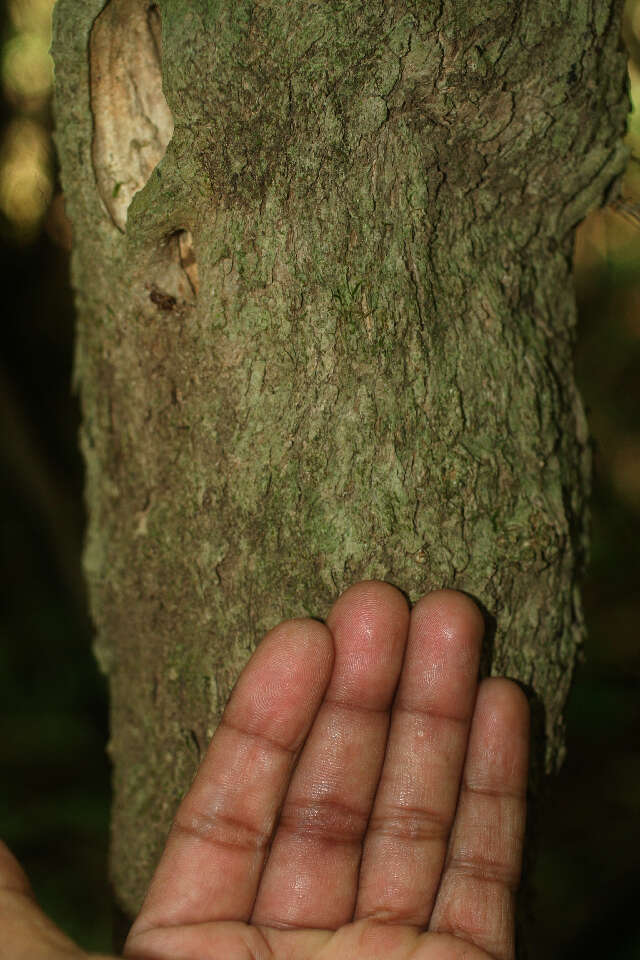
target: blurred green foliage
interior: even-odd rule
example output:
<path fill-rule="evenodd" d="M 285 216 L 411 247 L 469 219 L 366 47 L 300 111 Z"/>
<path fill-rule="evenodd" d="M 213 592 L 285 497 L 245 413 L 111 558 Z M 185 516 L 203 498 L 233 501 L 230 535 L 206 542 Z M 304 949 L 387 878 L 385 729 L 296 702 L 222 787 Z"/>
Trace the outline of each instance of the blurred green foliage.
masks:
<path fill-rule="evenodd" d="M 592 502 L 592 558 L 583 594 L 589 633 L 566 711 L 568 760 L 551 785 L 542 823 L 536 881 L 538 894 L 535 913 L 538 938 L 531 955 L 568 960 L 595 957 L 628 960 L 640 958 L 640 925 L 635 904 L 640 882 L 640 645 L 638 641 L 640 616 L 640 227 L 616 223 L 617 214 L 605 210 L 583 226 L 579 240 L 576 279 L 580 324 L 577 373 L 594 438 L 594 484 Z"/>

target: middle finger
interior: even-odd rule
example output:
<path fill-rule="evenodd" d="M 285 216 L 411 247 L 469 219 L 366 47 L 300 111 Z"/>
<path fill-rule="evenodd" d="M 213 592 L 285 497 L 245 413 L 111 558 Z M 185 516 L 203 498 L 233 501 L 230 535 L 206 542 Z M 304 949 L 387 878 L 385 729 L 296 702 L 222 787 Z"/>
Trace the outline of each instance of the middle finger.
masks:
<path fill-rule="evenodd" d="M 446 852 L 447 841 L 453 820 L 475 698 L 483 623 L 479 608 L 461 592 L 448 590 L 433 592 L 417 602 L 412 612 L 405 660 L 393 708 L 386 756 L 366 836 L 355 919 L 373 918 L 426 927 L 432 910 Z"/>
<path fill-rule="evenodd" d="M 389 721 L 389 711 L 401 669 L 410 614 L 403 595 L 389 584 L 370 580 L 348 589 L 333 607 L 326 623 L 334 636 L 335 656 L 332 677 L 290 784 L 252 914 L 251 922 L 279 928 L 312 927 L 334 929 L 351 920 L 356 898 L 361 846 L 383 761 Z"/>

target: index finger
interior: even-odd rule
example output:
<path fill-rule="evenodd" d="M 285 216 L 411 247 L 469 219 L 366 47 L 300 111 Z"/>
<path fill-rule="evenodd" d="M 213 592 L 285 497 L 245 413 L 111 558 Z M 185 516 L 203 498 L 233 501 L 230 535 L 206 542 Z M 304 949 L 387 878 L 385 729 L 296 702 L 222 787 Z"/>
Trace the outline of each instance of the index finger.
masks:
<path fill-rule="evenodd" d="M 330 676 L 333 659 L 333 640 L 327 626 L 310 619 L 285 621 L 266 635 L 239 679 L 193 785 L 179 807 L 168 841 L 140 914 L 129 937 L 159 925 L 188 924 L 217 920 L 249 920 L 273 831 L 297 757 L 320 704 Z"/>

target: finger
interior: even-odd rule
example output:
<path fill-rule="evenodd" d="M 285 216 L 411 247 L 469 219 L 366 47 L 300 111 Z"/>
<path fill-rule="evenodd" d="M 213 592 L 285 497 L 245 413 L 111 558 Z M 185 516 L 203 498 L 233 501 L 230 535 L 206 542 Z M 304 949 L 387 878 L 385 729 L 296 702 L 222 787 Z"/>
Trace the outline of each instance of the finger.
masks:
<path fill-rule="evenodd" d="M 463 594 L 455 591 L 437 591 L 420 600 L 412 610 L 406 656 L 393 707 L 386 756 L 366 836 L 360 877 L 355 919 L 372 918 L 426 927 L 432 910 L 446 852 L 448 837 L 453 822 L 476 691 L 483 622 L 478 606 Z"/>
<path fill-rule="evenodd" d="M 4 841 L 0 840 L 0 891 L 3 893 L 11 892 L 20 894 L 28 897 L 34 899 L 31 887 L 25 872 Z"/>
<path fill-rule="evenodd" d="M 326 622 L 333 633 L 336 654 L 332 678 L 293 777 L 283 808 L 252 916 L 252 922 L 273 927 L 310 927 L 334 929 L 352 919 L 356 896 L 361 846 L 383 760 L 391 702 L 401 669 L 410 612 L 402 594 L 387 583 L 370 581 L 351 586 L 335 604 Z"/>
<path fill-rule="evenodd" d="M 515 917 L 515 894 L 520 878 L 524 835 L 529 741 L 529 709 L 525 696 L 515 683 L 501 678 L 483 681 L 479 691 L 472 724 L 459 801 L 444 872 L 430 924 L 430 930 L 454 934 L 485 950 L 497 960 L 510 960 L 514 955 Z"/>
<path fill-rule="evenodd" d="M 318 621 L 303 619 L 285 622 L 267 634 L 240 677 L 192 787 L 179 808 L 166 847 L 133 933 L 158 925 L 195 923 L 211 920 L 247 920 L 250 915 L 273 830 L 297 755 L 313 720 L 330 676 L 334 651 L 330 631 Z"/>
<path fill-rule="evenodd" d="M 2 933 L 0 940 L 0 960 L 68 960 L 86 958 L 86 954 L 67 937 L 42 911 L 36 902 L 25 872 L 4 842 L 0 840 L 0 929 Z"/>

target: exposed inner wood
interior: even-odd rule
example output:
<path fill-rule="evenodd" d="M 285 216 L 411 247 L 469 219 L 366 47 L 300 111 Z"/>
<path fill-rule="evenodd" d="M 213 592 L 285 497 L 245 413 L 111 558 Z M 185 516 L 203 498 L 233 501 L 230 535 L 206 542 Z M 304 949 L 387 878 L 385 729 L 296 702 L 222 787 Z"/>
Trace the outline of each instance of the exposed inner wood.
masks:
<path fill-rule="evenodd" d="M 91 99 L 94 127 L 92 158 L 99 193 L 115 225 L 124 232 L 128 208 L 134 194 L 142 188 L 161 159 L 173 134 L 173 118 L 162 89 L 160 15 L 156 6 L 140 0 L 111 0 L 95 21 L 90 37 Z"/>

